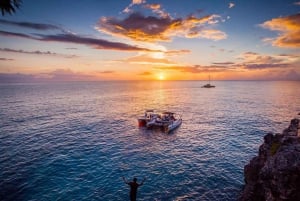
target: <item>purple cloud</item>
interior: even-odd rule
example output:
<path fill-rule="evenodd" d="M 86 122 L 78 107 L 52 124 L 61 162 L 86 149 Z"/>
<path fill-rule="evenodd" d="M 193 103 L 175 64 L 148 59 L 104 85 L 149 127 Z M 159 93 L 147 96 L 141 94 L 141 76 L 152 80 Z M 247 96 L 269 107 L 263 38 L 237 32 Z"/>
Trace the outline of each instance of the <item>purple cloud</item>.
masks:
<path fill-rule="evenodd" d="M 0 58 L 0 61 L 13 61 L 15 59 L 2 58 Z"/>
<path fill-rule="evenodd" d="M 215 62 L 211 64 L 218 65 L 223 65 L 224 66 L 233 65 L 236 63 L 230 62 Z"/>
<path fill-rule="evenodd" d="M 6 73 L 0 73 L 0 83 L 15 83 L 20 82 L 18 83 L 25 82 L 31 82 L 35 80 L 35 77 L 32 75 L 16 73 L 12 74 Z"/>
<path fill-rule="evenodd" d="M 44 41 L 60 42 L 81 44 L 90 46 L 96 49 L 108 49 L 112 50 L 131 51 L 151 51 L 148 49 L 130 45 L 124 43 L 116 42 L 111 42 L 106 40 L 90 38 L 86 37 L 81 37 L 76 35 L 70 34 L 59 34 L 57 35 L 40 35 L 38 36 L 42 37 L 37 40 Z"/>
<path fill-rule="evenodd" d="M 58 42 L 69 43 L 85 45 L 90 46 L 96 49 L 118 50 L 121 51 L 155 51 L 157 50 L 152 50 L 131 45 L 126 44 L 124 43 L 107 41 L 107 40 L 91 38 L 87 37 L 83 37 L 72 34 L 66 34 L 48 35 L 36 34 L 36 36 L 34 37 L 30 35 L 18 33 L 3 31 L 0 30 L 0 35 L 10 37 L 17 37 L 30 39 L 34 40 L 45 41 Z"/>
<path fill-rule="evenodd" d="M 299 82 L 300 78 L 300 74 L 294 70 L 291 70 L 285 74 L 284 79 L 287 80 L 298 80 Z"/>
<path fill-rule="evenodd" d="M 37 39 L 29 35 L 20 33 L 10 32 L 0 30 L 0 35 L 8 37 L 17 37 L 21 38 L 34 39 L 34 40 Z"/>
<path fill-rule="evenodd" d="M 56 30 L 65 31 L 62 28 L 55 25 L 47 24 L 36 23 L 26 22 L 17 22 L 11 21 L 0 19 L 0 23 L 6 25 L 18 26 L 19 27 L 28 28 L 38 30 L 44 31 L 47 30 Z"/>
<path fill-rule="evenodd" d="M 59 54 L 48 51 L 44 52 L 45 51 L 38 51 L 40 50 L 32 51 L 18 50 L 7 48 L 0 48 L 0 51 L 7 52 L 17 53 L 30 54 L 42 55 L 55 56 L 62 56 L 66 58 L 73 58 L 78 56 L 75 55 L 69 55 Z"/>
<path fill-rule="evenodd" d="M 249 64 L 245 63 L 247 64 L 242 64 L 242 66 L 246 69 L 251 69 L 253 70 L 258 69 L 262 69 L 277 68 L 282 68 L 291 67 L 291 65 L 286 63 L 259 63 Z"/>
<path fill-rule="evenodd" d="M 74 72 L 68 69 L 57 69 L 51 72 L 39 74 L 32 74 L 12 73 L 0 73 L 0 83 L 12 83 L 31 82 L 47 82 L 68 81 L 92 81 L 99 80 L 99 77 L 98 77 L 94 75 L 77 72 Z"/>
<path fill-rule="evenodd" d="M 295 55 L 289 55 L 285 54 L 273 55 L 272 56 L 268 55 L 263 55 L 253 52 L 246 52 L 240 56 L 239 59 L 244 61 L 235 65 L 239 67 L 250 70 L 267 69 L 282 68 L 286 68 L 293 67 L 293 66 L 295 62 Z"/>
<path fill-rule="evenodd" d="M 163 16 L 146 16 L 138 12 L 135 12 L 123 19 L 119 19 L 114 17 L 102 17 L 99 21 L 96 28 L 98 30 L 105 33 L 116 36 L 129 38 L 138 41 L 146 41 L 150 42 L 159 41 L 171 41 L 171 38 L 175 36 L 190 38 L 195 38 L 197 37 L 210 39 L 215 40 L 219 40 L 224 39 L 227 37 L 225 33 L 220 31 L 221 30 L 212 29 L 211 25 L 218 23 L 220 16 L 216 15 L 210 15 L 199 17 L 192 15 L 184 18 L 180 18 L 172 19 L 169 15 Z"/>
<path fill-rule="evenodd" d="M 82 73 L 77 73 L 72 71 L 68 69 L 56 69 L 55 71 L 48 73 L 43 74 L 46 75 L 48 77 L 48 81 L 92 81 L 97 80 L 97 78 L 96 76 Z"/>
<path fill-rule="evenodd" d="M 77 50 L 79 48 L 69 47 L 64 49 L 73 50 Z"/>
<path fill-rule="evenodd" d="M 112 74 L 116 72 L 114 71 L 102 71 L 98 73 L 105 74 Z"/>

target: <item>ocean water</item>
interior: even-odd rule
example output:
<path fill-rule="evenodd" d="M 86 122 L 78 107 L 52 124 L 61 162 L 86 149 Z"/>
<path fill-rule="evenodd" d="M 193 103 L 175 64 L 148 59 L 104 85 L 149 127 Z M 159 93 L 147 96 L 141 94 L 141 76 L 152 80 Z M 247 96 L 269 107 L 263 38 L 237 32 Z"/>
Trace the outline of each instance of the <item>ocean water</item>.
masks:
<path fill-rule="evenodd" d="M 198 200 L 236 200 L 244 185 L 243 168 L 253 156 L 257 154 L 259 145 L 263 142 L 263 136 L 269 132 L 279 133 L 289 125 L 290 120 L 300 112 L 300 82 L 215 81 L 216 88 L 210 89 L 200 88 L 205 82 L 197 81 L 172 81 L 154 82 L 95 82 L 12 84 L 0 84 L 0 200 L 7 201 L 60 201 L 81 200 L 92 201 L 101 200 L 108 201 L 129 200 L 129 188 L 122 180 L 123 175 L 129 180 L 136 176 L 140 182 L 145 177 L 146 181 L 138 190 L 138 200 L 169 201 Z M 167 110 L 182 114 L 183 124 L 169 135 L 157 130 L 149 130 L 137 127 L 137 117 L 143 114 L 145 109 Z"/>

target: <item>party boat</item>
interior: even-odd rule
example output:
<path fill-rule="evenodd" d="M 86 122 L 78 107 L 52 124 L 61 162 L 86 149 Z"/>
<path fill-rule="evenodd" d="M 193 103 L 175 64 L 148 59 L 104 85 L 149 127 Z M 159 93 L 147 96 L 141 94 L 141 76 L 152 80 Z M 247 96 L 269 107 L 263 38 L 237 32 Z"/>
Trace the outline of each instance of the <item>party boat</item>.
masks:
<path fill-rule="evenodd" d="M 145 127 L 149 129 L 155 128 L 159 128 L 163 130 L 164 132 L 168 133 L 172 131 L 178 127 L 182 124 L 182 120 L 181 116 L 172 112 L 168 112 L 157 113 L 153 110 L 146 110 L 144 116 L 138 118 L 138 123 L 139 127 Z"/>

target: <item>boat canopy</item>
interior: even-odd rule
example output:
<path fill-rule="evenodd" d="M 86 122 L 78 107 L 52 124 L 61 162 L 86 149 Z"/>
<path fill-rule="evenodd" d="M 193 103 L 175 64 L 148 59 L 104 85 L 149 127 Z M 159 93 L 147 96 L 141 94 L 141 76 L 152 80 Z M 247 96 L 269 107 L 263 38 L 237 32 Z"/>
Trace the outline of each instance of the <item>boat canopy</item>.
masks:
<path fill-rule="evenodd" d="M 153 109 L 149 109 L 144 111 L 148 113 L 149 112 L 154 112 L 154 110 Z"/>
<path fill-rule="evenodd" d="M 176 113 L 170 112 L 164 112 L 161 114 L 166 115 L 174 115 Z"/>

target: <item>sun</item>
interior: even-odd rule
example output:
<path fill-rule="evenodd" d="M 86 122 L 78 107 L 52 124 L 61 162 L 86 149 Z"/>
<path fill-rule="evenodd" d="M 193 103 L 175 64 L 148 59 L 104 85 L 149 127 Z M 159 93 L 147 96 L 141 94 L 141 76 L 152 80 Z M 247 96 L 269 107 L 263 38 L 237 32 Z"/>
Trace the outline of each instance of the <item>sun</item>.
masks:
<path fill-rule="evenodd" d="M 161 72 L 158 76 L 158 80 L 165 80 L 165 75 L 162 73 Z"/>

